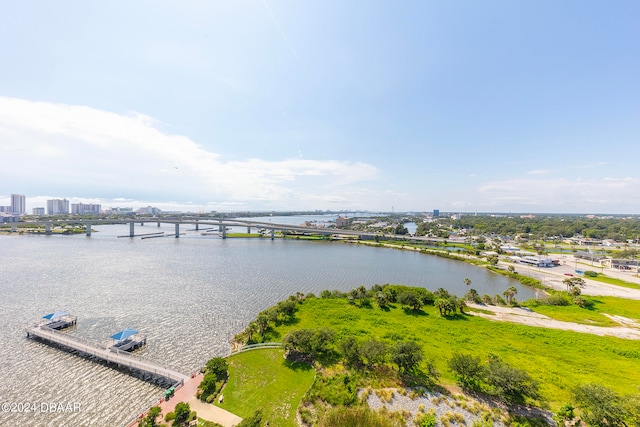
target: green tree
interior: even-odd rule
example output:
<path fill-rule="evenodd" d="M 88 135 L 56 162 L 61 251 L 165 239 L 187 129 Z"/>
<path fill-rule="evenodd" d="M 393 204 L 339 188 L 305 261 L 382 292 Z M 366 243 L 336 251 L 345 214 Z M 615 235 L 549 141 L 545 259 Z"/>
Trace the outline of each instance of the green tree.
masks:
<path fill-rule="evenodd" d="M 567 287 L 567 291 L 569 292 L 572 287 L 576 286 L 581 288 L 585 286 L 586 283 L 585 280 L 579 277 L 568 277 L 563 280 L 563 282 Z"/>
<path fill-rule="evenodd" d="M 351 336 L 347 336 L 341 340 L 339 345 L 341 353 L 346 364 L 350 366 L 360 366 L 362 363 L 362 358 L 360 352 L 360 345 L 355 337 Z"/>
<path fill-rule="evenodd" d="M 393 347 L 391 358 L 392 362 L 396 364 L 401 372 L 409 372 L 414 370 L 424 358 L 424 352 L 421 346 L 416 341 L 400 341 Z"/>
<path fill-rule="evenodd" d="M 216 357 L 209 360 L 206 364 L 207 373 L 211 373 L 215 375 L 217 379 L 221 379 L 226 378 L 228 369 L 228 363 L 226 359 L 220 357 Z"/>
<path fill-rule="evenodd" d="M 148 414 L 138 422 L 138 427 L 157 427 L 165 424 L 158 424 L 157 419 L 159 415 L 163 412 L 159 406 L 154 406 L 149 409 Z"/>
<path fill-rule="evenodd" d="M 416 292 L 412 291 L 402 291 L 398 296 L 398 302 L 403 306 L 407 305 L 411 307 L 415 311 L 419 311 L 422 307 L 422 300 Z"/>
<path fill-rule="evenodd" d="M 447 316 L 451 314 L 455 309 L 456 307 L 454 303 L 453 305 L 450 299 L 450 298 L 445 299 L 443 298 L 438 298 L 435 302 L 435 307 L 438 309 L 441 316 Z"/>
<path fill-rule="evenodd" d="M 507 304 L 510 305 L 513 303 L 514 297 L 517 293 L 517 288 L 513 287 L 515 286 L 509 286 L 503 293 L 506 299 Z"/>
<path fill-rule="evenodd" d="M 175 416 L 173 422 L 172 426 L 182 426 L 187 424 L 191 417 L 191 412 L 189 403 L 184 402 L 177 403 L 173 412 Z"/>
<path fill-rule="evenodd" d="M 454 353 L 448 362 L 449 369 L 455 374 L 459 385 L 465 388 L 476 389 L 478 388 L 484 376 L 484 368 L 480 358 L 469 354 L 459 353 Z"/>
<path fill-rule="evenodd" d="M 468 293 L 469 291 L 469 289 L 472 282 L 471 279 L 467 278 L 464 278 L 464 282 L 466 286 L 467 290 Z"/>
<path fill-rule="evenodd" d="M 263 424 L 263 416 L 262 411 L 258 408 L 253 414 L 248 417 L 244 418 L 236 427 L 261 427 Z"/>
<path fill-rule="evenodd" d="M 382 365 L 386 361 L 388 353 L 387 345 L 384 342 L 372 339 L 362 343 L 361 348 L 361 355 L 365 360 L 368 367 L 371 368 Z"/>
<path fill-rule="evenodd" d="M 333 330 L 329 329 L 321 329 L 317 330 L 307 329 L 298 329 L 289 332 L 283 339 L 283 347 L 289 352 L 297 352 L 311 357 L 316 359 L 325 355 L 331 351 L 331 347 L 335 334 Z"/>
<path fill-rule="evenodd" d="M 259 330 L 258 326 L 255 322 L 251 322 L 247 327 L 245 330 L 247 335 L 247 341 L 250 342 L 252 341 L 253 335 L 255 333 Z"/>
<path fill-rule="evenodd" d="M 375 294 L 377 305 L 382 309 L 387 308 L 389 303 L 387 293 L 386 295 L 383 291 L 379 291 Z"/>
<path fill-rule="evenodd" d="M 474 288 L 471 289 L 465 293 L 465 299 L 468 301 L 476 303 L 481 303 L 482 301 L 478 293 Z"/>
<path fill-rule="evenodd" d="M 263 313 L 262 313 L 257 316 L 256 323 L 259 329 L 259 333 L 264 341 L 265 332 L 269 324 L 269 319 L 267 315 Z"/>
<path fill-rule="evenodd" d="M 538 383 L 532 379 L 525 371 L 517 369 L 504 362 L 498 357 L 494 355 L 490 355 L 486 370 L 486 381 L 492 388 L 494 394 L 508 402 L 524 403 L 526 398 L 536 399 L 539 398 Z"/>
<path fill-rule="evenodd" d="M 610 389 L 601 385 L 591 383 L 580 385 L 572 391 L 574 400 L 577 406 L 581 411 L 582 418 L 588 425 L 602 427 L 626 426 L 624 420 L 626 413 L 623 403 L 620 397 Z"/>
<path fill-rule="evenodd" d="M 394 231 L 395 234 L 398 235 L 404 235 L 408 234 L 408 229 L 401 223 L 399 223 L 396 227 Z"/>
<path fill-rule="evenodd" d="M 465 299 L 461 298 L 453 297 L 451 298 L 454 298 L 454 301 L 452 301 L 455 306 L 459 311 L 462 314 L 464 314 L 464 309 L 467 307 Z"/>

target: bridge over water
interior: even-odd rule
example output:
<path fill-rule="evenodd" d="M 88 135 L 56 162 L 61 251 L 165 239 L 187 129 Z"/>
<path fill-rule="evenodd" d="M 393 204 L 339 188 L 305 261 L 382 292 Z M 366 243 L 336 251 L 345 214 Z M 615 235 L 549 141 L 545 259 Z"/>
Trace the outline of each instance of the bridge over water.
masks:
<path fill-rule="evenodd" d="M 32 225 L 45 227 L 45 234 L 52 234 L 52 227 L 62 224 L 84 226 L 86 231 L 86 235 L 91 236 L 93 225 L 118 224 L 129 224 L 129 235 L 119 237 L 137 237 L 141 236 L 160 237 L 160 233 L 135 234 L 135 225 L 156 224 L 158 228 L 163 224 L 173 224 L 175 228 L 175 238 L 181 237 L 180 227 L 189 225 L 194 227 L 193 231 L 217 228 L 222 238 L 227 238 L 227 229 L 233 227 L 246 227 L 249 234 L 252 228 L 269 230 L 271 239 L 274 239 L 276 231 L 300 233 L 311 235 L 332 236 L 330 235 L 352 236 L 362 239 L 372 240 L 377 237 L 384 239 L 396 239 L 434 243 L 446 240 L 441 238 L 389 234 L 343 229 L 284 224 L 260 221 L 235 219 L 157 217 L 159 218 L 124 219 L 67 219 L 57 220 L 23 221 L 11 224 L 12 231 L 17 232 L 18 226 L 25 226 Z"/>

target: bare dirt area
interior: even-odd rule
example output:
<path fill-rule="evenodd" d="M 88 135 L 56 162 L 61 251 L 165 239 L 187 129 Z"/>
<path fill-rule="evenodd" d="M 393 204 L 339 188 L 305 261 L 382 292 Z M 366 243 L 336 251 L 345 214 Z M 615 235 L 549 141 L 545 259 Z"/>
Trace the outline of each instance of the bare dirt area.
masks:
<path fill-rule="evenodd" d="M 468 307 L 483 311 L 470 311 L 467 313 L 496 321 L 501 321 L 522 324 L 532 326 L 566 330 L 603 336 L 612 336 L 620 338 L 640 340 L 640 324 L 632 319 L 625 318 L 621 316 L 608 316 L 613 320 L 621 324 L 621 326 L 615 327 L 609 327 L 593 326 L 556 320 L 530 310 L 526 308 L 519 308 L 481 305 L 479 304 L 467 303 Z M 484 313 L 489 310 L 492 314 Z"/>

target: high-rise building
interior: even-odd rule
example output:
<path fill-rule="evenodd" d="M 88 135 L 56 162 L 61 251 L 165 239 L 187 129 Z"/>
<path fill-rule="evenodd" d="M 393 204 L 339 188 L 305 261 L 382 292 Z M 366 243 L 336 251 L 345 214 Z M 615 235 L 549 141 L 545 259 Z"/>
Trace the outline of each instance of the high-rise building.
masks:
<path fill-rule="evenodd" d="M 69 203 L 67 199 L 55 199 L 47 201 L 47 215 L 69 214 Z"/>
<path fill-rule="evenodd" d="M 433 213 L 432 217 L 434 218 L 438 218 L 440 213 L 438 209 L 434 209 L 433 212 Z"/>
<path fill-rule="evenodd" d="M 101 204 L 89 204 L 79 203 L 77 204 L 72 204 L 72 214 L 101 214 Z"/>
<path fill-rule="evenodd" d="M 44 215 L 45 213 L 45 208 L 43 207 L 36 207 L 32 209 L 33 215 Z"/>
<path fill-rule="evenodd" d="M 26 213 L 26 199 L 25 195 L 15 194 L 11 194 L 11 204 L 12 212 L 15 214 L 21 215 Z"/>

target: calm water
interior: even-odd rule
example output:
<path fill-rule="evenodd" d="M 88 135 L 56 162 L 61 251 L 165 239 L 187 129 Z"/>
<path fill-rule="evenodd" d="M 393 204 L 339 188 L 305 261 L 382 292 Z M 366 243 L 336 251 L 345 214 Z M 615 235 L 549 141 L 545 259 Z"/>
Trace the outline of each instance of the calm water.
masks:
<path fill-rule="evenodd" d="M 63 308 L 78 316 L 78 328 L 69 332 L 98 343 L 124 327 L 134 327 L 146 333 L 149 345 L 142 351 L 146 357 L 164 362 L 187 372 L 195 371 L 211 357 L 227 354 L 230 339 L 262 310 L 298 291 L 319 293 L 323 289 L 349 290 L 362 284 L 369 287 L 377 283 L 401 283 L 435 289 L 442 286 L 459 295 L 466 291 L 463 278 L 470 277 L 473 287 L 483 294 L 501 293 L 510 285 L 518 286 L 518 298 L 523 299 L 535 296 L 534 292 L 508 279 L 474 266 L 411 252 L 332 242 L 258 239 L 222 239 L 190 232 L 178 239 L 171 237 L 140 240 L 115 237 L 128 234 L 128 226 L 102 226 L 91 236 L 0 236 L 0 319 L 3 326 L 0 333 L 0 402 L 30 402 L 38 405 L 35 413 L 0 413 L 0 426 L 120 426 L 160 396 L 162 387 L 25 338 L 24 328 L 38 321 L 43 314 Z M 40 413 L 42 403 L 81 404 L 77 413 Z M 157 226 L 135 227 L 138 234 L 158 231 Z M 172 234 L 172 225 L 160 229 Z"/>

